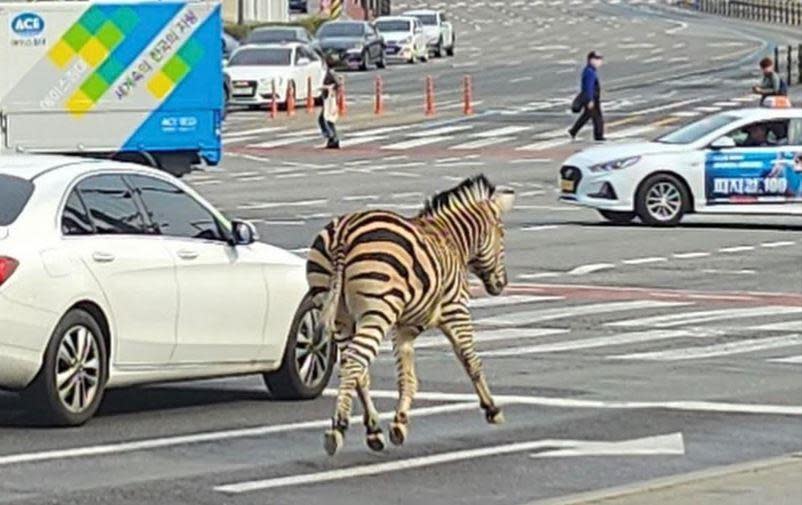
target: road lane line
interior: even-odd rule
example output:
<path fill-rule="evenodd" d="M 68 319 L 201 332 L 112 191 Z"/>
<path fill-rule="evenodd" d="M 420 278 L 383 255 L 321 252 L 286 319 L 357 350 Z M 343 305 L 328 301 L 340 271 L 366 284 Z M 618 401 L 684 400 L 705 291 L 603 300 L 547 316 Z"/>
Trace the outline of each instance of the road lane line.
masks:
<path fill-rule="evenodd" d="M 646 309 L 671 308 L 691 305 L 691 302 L 676 302 L 653 300 L 636 300 L 635 301 L 609 302 L 593 304 L 576 305 L 568 307 L 517 312 L 477 320 L 476 325 L 499 326 L 514 326 L 579 316 L 603 314 L 622 311 Z"/>
<path fill-rule="evenodd" d="M 277 202 L 251 203 L 237 206 L 237 210 L 260 210 L 272 208 L 293 207 L 323 206 L 327 204 L 327 199 L 318 199 L 314 200 L 293 201 Z"/>
<path fill-rule="evenodd" d="M 791 356 L 783 358 L 769 359 L 768 361 L 773 363 L 794 364 L 802 364 L 802 355 L 797 355 L 795 356 Z"/>
<path fill-rule="evenodd" d="M 676 253 L 672 256 L 677 259 L 693 259 L 697 258 L 708 257 L 712 254 L 708 252 L 688 252 L 686 253 Z"/>
<path fill-rule="evenodd" d="M 774 242 L 764 242 L 760 244 L 761 247 L 766 248 L 770 248 L 785 247 L 794 245 L 797 243 L 794 241 L 778 241 Z"/>
<path fill-rule="evenodd" d="M 506 357 L 533 354 L 539 354 L 570 351 L 645 342 L 688 337 L 692 337 L 693 333 L 686 330 L 654 330 L 641 332 L 625 333 L 610 336 L 566 341 L 519 347 L 498 349 L 479 353 L 481 357 Z"/>
<path fill-rule="evenodd" d="M 570 275 L 584 275 L 604 270 L 607 270 L 615 268 L 615 265 L 610 263 L 599 263 L 593 264 L 584 265 L 576 267 L 566 273 Z"/>
<path fill-rule="evenodd" d="M 698 347 L 683 348 L 660 351 L 608 356 L 607 359 L 624 360 L 669 361 L 676 361 L 711 358 L 778 348 L 802 345 L 802 335 L 792 334 L 787 336 L 744 340 Z"/>
<path fill-rule="evenodd" d="M 541 302 L 552 301 L 560 301 L 565 300 L 565 297 L 559 296 L 547 296 L 525 295 L 509 295 L 511 296 L 495 297 L 488 296 L 480 298 L 474 298 L 469 301 L 469 307 L 473 309 L 476 308 L 485 308 Z"/>
<path fill-rule="evenodd" d="M 692 324 L 706 323 L 715 321 L 754 317 L 760 317 L 802 313 L 802 307 L 776 306 L 762 306 L 734 309 L 721 309 L 678 313 L 612 322 L 605 325 L 613 327 L 627 327 L 646 326 L 662 328 L 666 328 Z"/>
<path fill-rule="evenodd" d="M 753 246 L 733 246 L 731 247 L 719 248 L 717 252 L 724 253 L 736 253 L 740 252 L 751 251 L 756 248 Z"/>
<path fill-rule="evenodd" d="M 404 150 L 436 143 L 446 141 L 454 138 L 450 136 L 435 136 L 433 137 L 422 137 L 387 145 L 380 147 L 384 150 Z"/>
<path fill-rule="evenodd" d="M 626 260 L 622 260 L 621 263 L 628 265 L 633 265 L 650 264 L 654 263 L 665 262 L 669 259 L 665 257 L 645 257 L 643 258 L 638 258 Z"/>
<path fill-rule="evenodd" d="M 327 428 L 331 426 L 331 419 L 318 420 L 275 425 L 267 425 L 247 428 L 182 435 L 81 447 L 15 454 L 0 456 L 0 467 L 28 463 L 110 455 L 118 455 L 123 453 L 229 440 L 239 438 L 261 437 L 267 435 L 303 430 Z M 470 401 L 412 409 L 410 415 L 417 417 L 434 415 L 478 409 L 475 396 Z M 394 418 L 395 411 L 380 413 L 380 419 L 389 420 Z M 353 424 L 362 423 L 362 415 L 356 415 L 349 420 Z M 336 395 L 336 391 L 326 391 L 329 396 Z"/>
<path fill-rule="evenodd" d="M 537 225 L 535 226 L 523 226 L 520 230 L 525 232 L 540 231 L 546 231 L 560 228 L 558 225 Z M 542 194 L 542 191 L 537 193 Z M 523 196 L 522 194 L 518 196 Z"/>

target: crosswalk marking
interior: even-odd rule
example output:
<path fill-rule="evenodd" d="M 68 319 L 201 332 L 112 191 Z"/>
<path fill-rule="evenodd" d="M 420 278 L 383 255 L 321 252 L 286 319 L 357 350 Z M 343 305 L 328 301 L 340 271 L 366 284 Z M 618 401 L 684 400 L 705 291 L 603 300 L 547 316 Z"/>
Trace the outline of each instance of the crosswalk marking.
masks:
<path fill-rule="evenodd" d="M 451 137 L 445 136 L 437 136 L 433 137 L 429 137 L 417 138 L 388 145 L 382 146 L 381 149 L 388 150 L 404 150 L 445 141 L 451 139 Z"/>
<path fill-rule="evenodd" d="M 453 125 L 451 126 L 445 126 L 437 128 L 431 129 L 426 129 L 419 131 L 407 134 L 408 136 L 413 137 L 440 136 L 447 134 L 453 133 L 460 132 L 473 129 L 474 125 Z"/>
<path fill-rule="evenodd" d="M 485 131 L 473 134 L 472 136 L 483 138 L 488 137 L 503 137 L 509 135 L 518 133 L 532 129 L 534 127 L 528 126 L 515 126 L 513 125 Z"/>
<path fill-rule="evenodd" d="M 571 306 L 562 308 L 518 312 L 477 320 L 476 324 L 491 326 L 508 326 L 530 324 L 539 322 L 585 315 L 591 315 L 632 310 L 679 307 L 693 304 L 689 302 L 673 302 L 653 300 L 636 300 L 634 301 L 612 302 Z"/>
<path fill-rule="evenodd" d="M 495 330 L 477 331 L 474 338 L 477 343 L 484 343 L 511 340 L 529 339 L 564 334 L 569 333 L 570 330 L 563 329 L 541 328 L 527 329 L 511 328 L 509 329 L 501 329 Z M 415 348 L 420 349 L 442 347 L 451 347 L 451 343 L 443 336 L 418 339 L 415 343 Z"/>
<path fill-rule="evenodd" d="M 349 147 L 363 144 L 370 143 L 386 139 L 388 136 L 362 136 L 364 137 L 347 138 L 340 142 L 341 147 Z"/>
<path fill-rule="evenodd" d="M 515 148 L 516 151 L 537 151 L 549 149 L 554 147 L 558 147 L 562 145 L 568 144 L 572 140 L 569 138 L 562 139 L 557 139 L 546 141 L 539 142 Z M 567 132 L 565 135 L 567 136 Z"/>
<path fill-rule="evenodd" d="M 314 140 L 316 139 L 312 137 L 308 137 L 299 136 L 295 137 L 287 137 L 264 142 L 250 145 L 249 147 L 266 149 L 285 146 Z"/>
<path fill-rule="evenodd" d="M 683 348 L 660 351 L 609 356 L 608 359 L 627 360 L 672 361 L 700 359 L 752 352 L 778 348 L 802 345 L 802 335 L 794 334 L 778 337 L 743 340 L 698 347 Z"/>
<path fill-rule="evenodd" d="M 515 137 L 490 137 L 488 138 L 483 138 L 452 146 L 448 149 L 455 150 L 464 150 L 477 149 L 515 140 Z"/>
<path fill-rule="evenodd" d="M 607 323 L 607 326 L 620 327 L 627 327 L 646 326 L 663 328 L 725 320 L 734 319 L 775 315 L 795 314 L 802 313 L 802 307 L 776 306 L 762 306 L 736 309 L 722 309 L 679 313 L 619 321 Z"/>
<path fill-rule="evenodd" d="M 655 330 L 651 331 L 626 333 L 609 336 L 550 343 L 537 345 L 508 348 L 482 352 L 479 354 L 484 357 L 501 357 L 531 354 L 560 352 L 628 344 L 687 337 L 692 335 L 686 330 Z"/>
<path fill-rule="evenodd" d="M 802 320 L 795 320 L 793 321 L 789 321 L 777 323 L 774 323 L 756 326 L 749 328 L 750 330 L 759 331 L 797 331 L 802 332 Z"/>
<path fill-rule="evenodd" d="M 652 125 L 648 125 L 644 126 L 639 126 L 628 128 L 615 132 L 609 133 L 607 136 L 608 139 L 623 139 L 621 138 L 640 136 L 653 131 L 656 130 L 656 127 Z"/>
<path fill-rule="evenodd" d="M 561 296 L 547 296 L 525 295 L 512 295 L 510 296 L 477 298 L 470 300 L 469 305 L 472 308 L 487 308 L 508 305 L 515 305 L 529 303 L 549 301 L 558 301 L 566 299 Z"/>

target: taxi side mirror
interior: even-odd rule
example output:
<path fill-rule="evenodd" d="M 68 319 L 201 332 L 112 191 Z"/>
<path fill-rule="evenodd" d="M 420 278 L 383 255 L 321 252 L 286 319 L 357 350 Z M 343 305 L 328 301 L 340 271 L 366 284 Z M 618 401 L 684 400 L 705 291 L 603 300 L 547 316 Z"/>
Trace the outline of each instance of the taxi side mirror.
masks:
<path fill-rule="evenodd" d="M 736 148 L 736 143 L 731 137 L 725 136 L 717 139 L 713 141 L 710 145 L 711 148 L 717 150 L 731 148 Z"/>

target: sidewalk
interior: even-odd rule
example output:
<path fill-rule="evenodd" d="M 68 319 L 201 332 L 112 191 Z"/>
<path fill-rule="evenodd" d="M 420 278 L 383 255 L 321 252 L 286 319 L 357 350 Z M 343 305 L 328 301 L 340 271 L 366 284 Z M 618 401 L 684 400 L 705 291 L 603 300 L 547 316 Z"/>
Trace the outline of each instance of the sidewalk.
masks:
<path fill-rule="evenodd" d="M 792 456 L 701 471 L 604 491 L 595 492 L 552 500 L 541 501 L 530 505 L 725 505 L 800 505 L 802 501 L 802 453 Z"/>

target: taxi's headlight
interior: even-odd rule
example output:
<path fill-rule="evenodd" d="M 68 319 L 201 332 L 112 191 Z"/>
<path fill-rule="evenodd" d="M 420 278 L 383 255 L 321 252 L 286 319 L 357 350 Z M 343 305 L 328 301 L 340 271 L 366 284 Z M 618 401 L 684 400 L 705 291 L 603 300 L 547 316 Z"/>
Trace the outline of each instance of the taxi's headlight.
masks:
<path fill-rule="evenodd" d="M 632 156 L 634 157 L 623 158 L 614 160 L 607 162 L 594 165 L 587 168 L 593 173 L 604 172 L 623 169 L 631 166 L 637 163 L 642 158 L 639 156 Z"/>
<path fill-rule="evenodd" d="M 413 40 L 413 37 L 410 36 L 402 40 L 401 43 L 403 45 L 408 45 L 412 44 Z"/>

